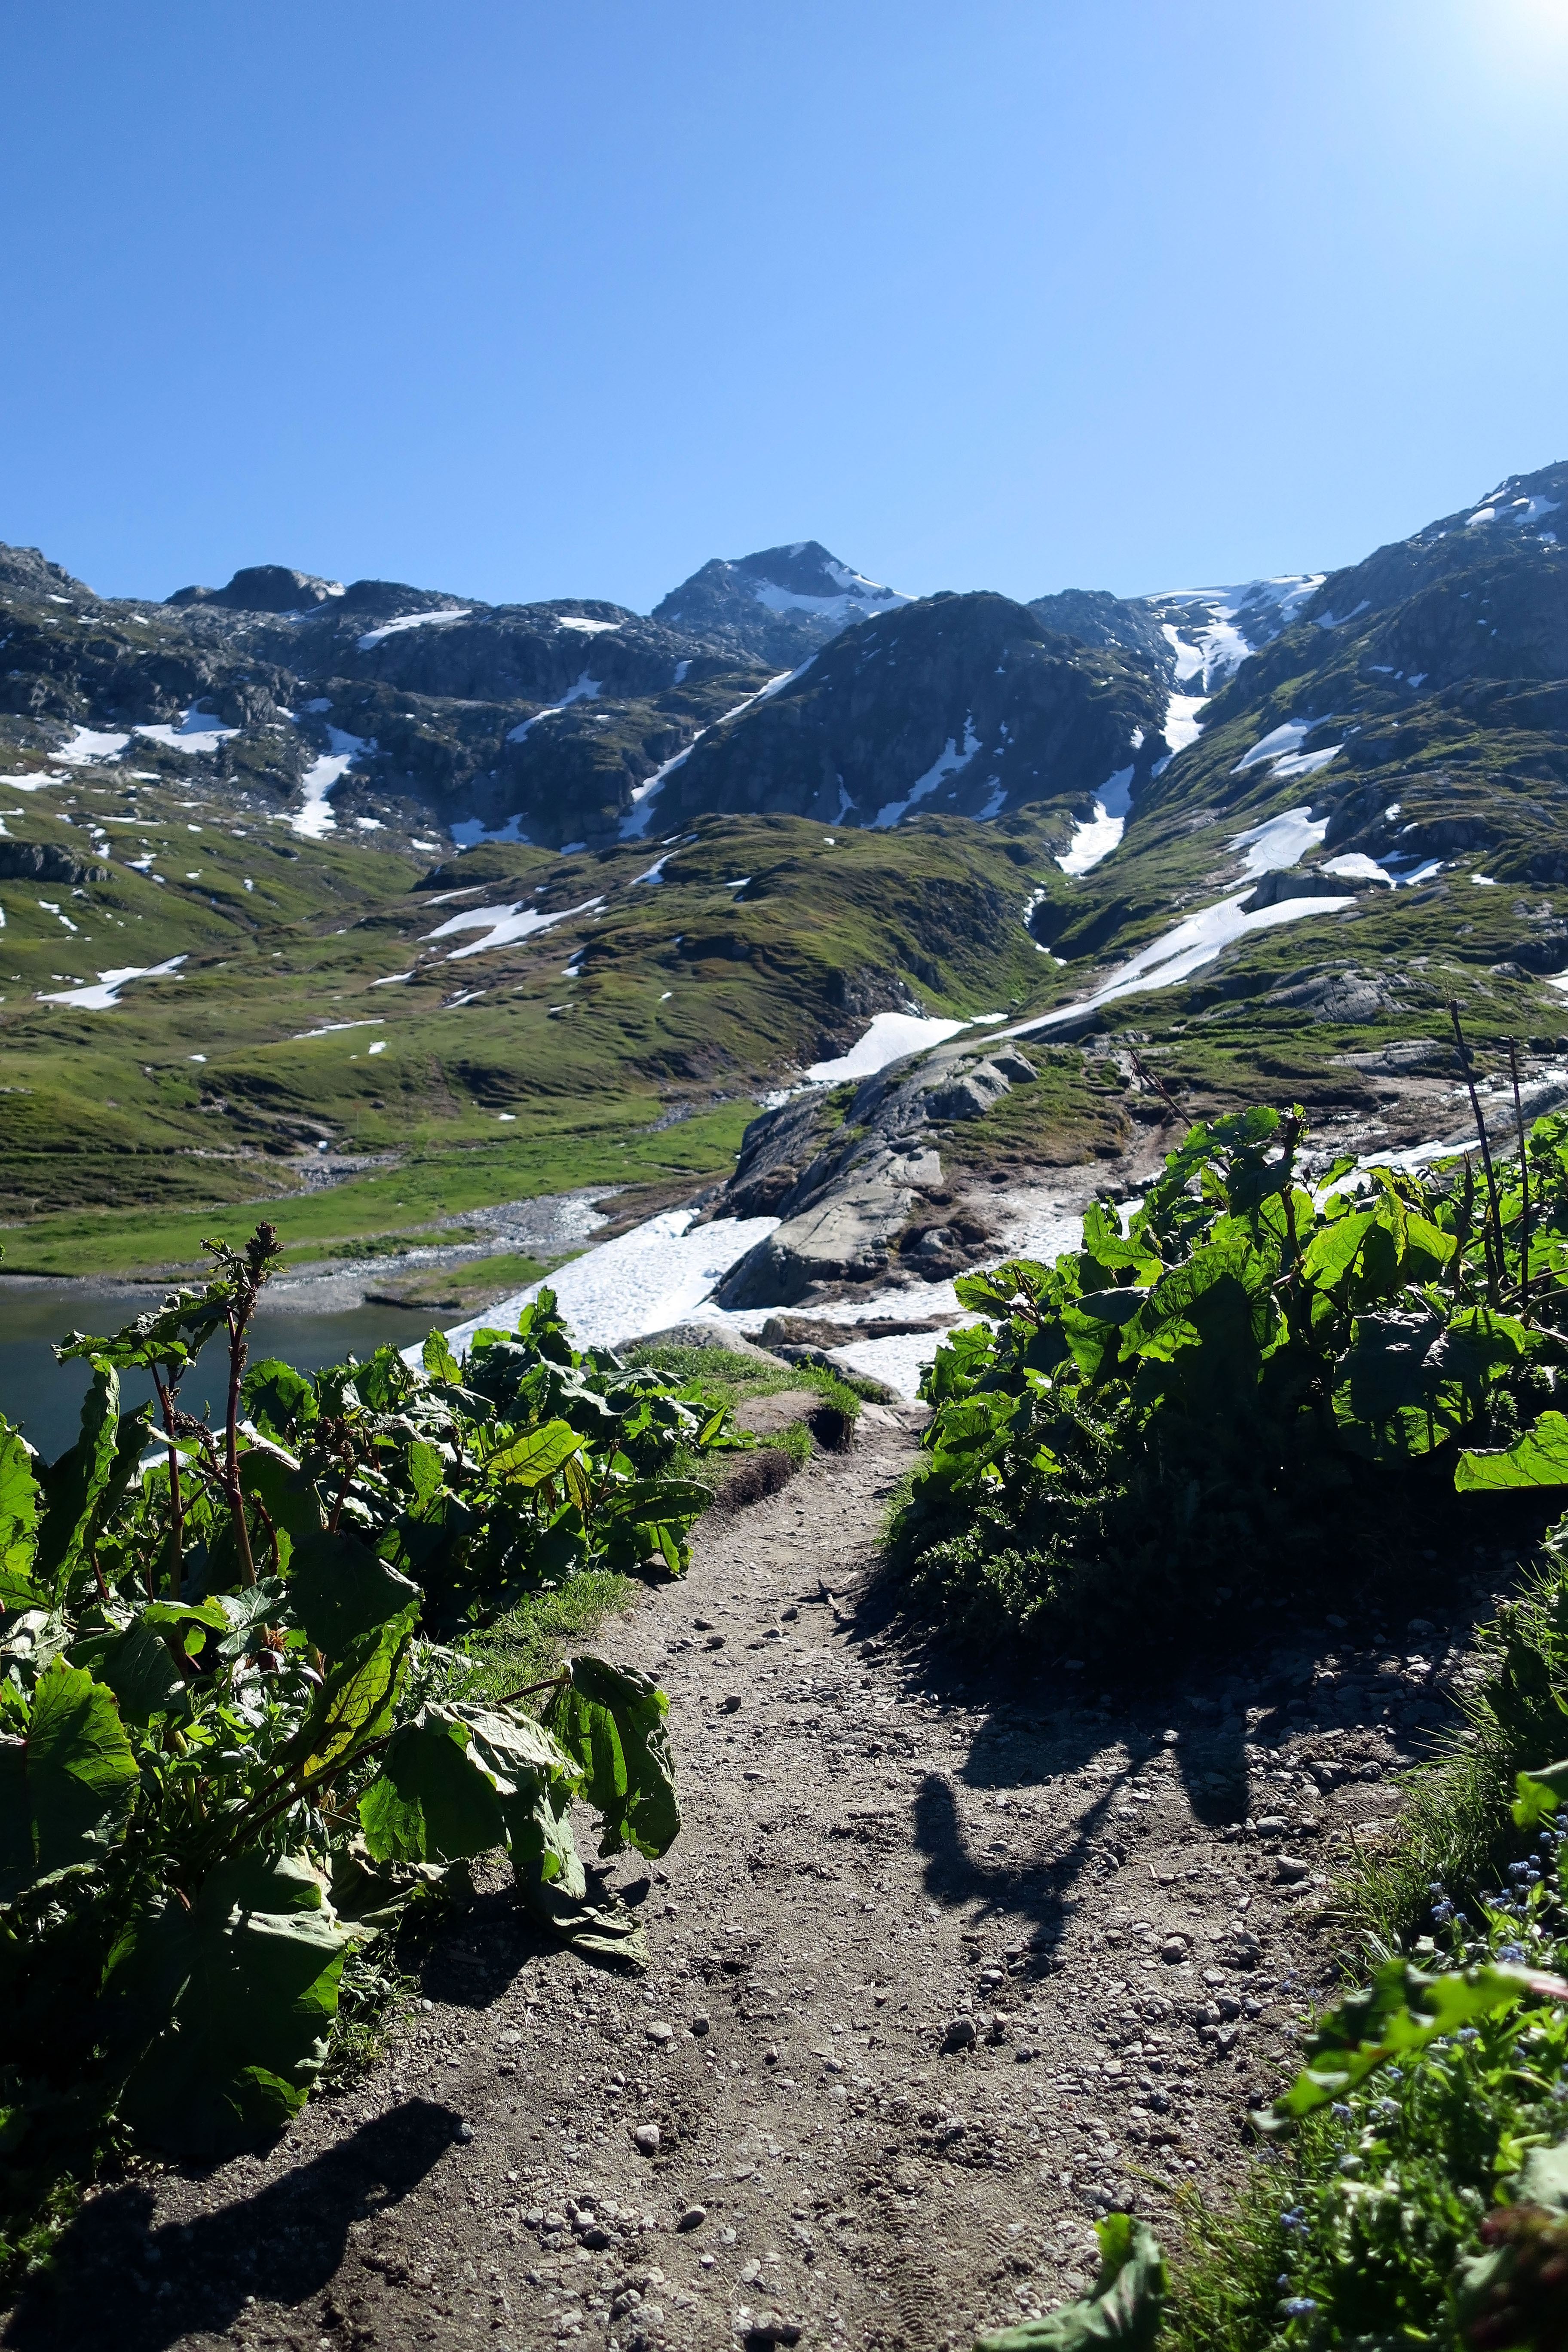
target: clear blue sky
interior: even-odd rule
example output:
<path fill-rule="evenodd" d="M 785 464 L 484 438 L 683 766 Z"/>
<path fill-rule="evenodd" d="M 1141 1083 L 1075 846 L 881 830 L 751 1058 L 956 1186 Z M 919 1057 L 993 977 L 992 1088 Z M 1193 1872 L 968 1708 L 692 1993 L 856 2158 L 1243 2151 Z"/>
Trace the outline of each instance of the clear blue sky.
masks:
<path fill-rule="evenodd" d="M 643 610 L 703 560 L 807 535 L 910 592 L 990 585 L 1022 598 L 1069 583 L 1133 591 L 1337 564 L 1568 450 L 1568 0 L 269 0 L 264 7 L 193 0 L 0 0 L 5 149 L 0 265 L 0 538 L 37 544 L 103 592 L 155 595 L 267 559 L 347 578 L 374 573 L 491 598 L 603 594 Z"/>

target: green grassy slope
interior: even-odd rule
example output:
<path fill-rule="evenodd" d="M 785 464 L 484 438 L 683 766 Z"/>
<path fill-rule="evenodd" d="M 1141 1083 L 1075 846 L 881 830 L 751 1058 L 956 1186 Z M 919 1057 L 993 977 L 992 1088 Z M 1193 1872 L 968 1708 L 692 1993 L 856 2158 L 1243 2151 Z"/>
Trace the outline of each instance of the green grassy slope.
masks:
<path fill-rule="evenodd" d="M 108 843 L 109 866 L 81 884 L 0 879 L 0 1046 L 5 1057 L 0 1193 L 12 1271 L 121 1270 L 189 1258 L 216 1204 L 273 1198 L 292 1244 L 413 1228 L 440 1214 L 582 1183 L 715 1176 L 726 1171 L 757 1092 L 852 1042 L 873 1010 L 912 1000 L 952 1016 L 1031 1007 L 1052 969 L 1024 930 L 1023 911 L 1050 864 L 1046 836 L 1026 819 L 998 828 L 936 819 L 889 835 L 835 837 L 795 819 L 703 820 L 669 853 L 640 845 L 561 859 L 521 845 L 477 848 L 437 875 L 369 838 L 303 840 L 225 793 L 88 770 L 71 785 L 1 803 L 12 835 L 86 860 Z M 522 905 L 560 919 L 513 942 L 485 947 L 486 927 L 437 932 L 458 917 Z M 172 962 L 176 970 L 127 983 L 110 1010 L 45 1001 L 110 971 Z M 316 1191 L 322 1162 L 378 1161 Z"/>

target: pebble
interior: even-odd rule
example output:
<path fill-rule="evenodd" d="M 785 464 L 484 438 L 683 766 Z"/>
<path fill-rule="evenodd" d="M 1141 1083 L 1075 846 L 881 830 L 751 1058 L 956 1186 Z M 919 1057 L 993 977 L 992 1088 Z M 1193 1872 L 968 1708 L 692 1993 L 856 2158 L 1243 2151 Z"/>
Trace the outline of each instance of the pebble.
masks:
<path fill-rule="evenodd" d="M 678 2232 L 688 2232 L 700 2228 L 707 2219 L 707 2209 L 700 2204 L 694 2204 L 686 2208 L 678 2218 L 676 2225 Z"/>
<path fill-rule="evenodd" d="M 698 2012 L 691 2017 L 689 2030 L 695 2037 L 701 2038 L 709 2033 L 710 2026 L 710 2019 L 706 2012 Z"/>
<path fill-rule="evenodd" d="M 718 1712 L 731 1714 L 740 1711 L 742 1705 L 742 1698 L 737 1695 L 731 1695 L 720 1701 Z"/>
<path fill-rule="evenodd" d="M 1281 1853 L 1276 1857 L 1276 1876 L 1285 1883 L 1298 1883 L 1310 1875 L 1311 1865 L 1309 1861 Z"/>
<path fill-rule="evenodd" d="M 673 2040 L 673 2028 L 668 2022 L 661 2021 L 651 2021 L 646 2026 L 646 2037 L 651 2044 L 661 2047 L 668 2045 Z"/>
<path fill-rule="evenodd" d="M 1160 1958 L 1168 1965 L 1177 1965 L 1187 1959 L 1188 1948 L 1186 1939 L 1179 1935 L 1171 1935 L 1163 1940 L 1160 1948 Z"/>
<path fill-rule="evenodd" d="M 973 2048 L 976 2038 L 973 2019 L 967 2016 L 959 2016 L 951 2021 L 944 2031 L 943 2049 L 952 2050 Z"/>
<path fill-rule="evenodd" d="M 657 2152 L 661 2143 L 661 2134 L 658 2125 L 649 2123 L 637 2126 L 633 2135 L 636 2145 L 643 2154 L 651 2155 Z"/>
<path fill-rule="evenodd" d="M 455 2137 L 460 2143 L 470 2143 L 475 2136 L 473 2126 L 465 2121 L 458 2124 L 456 2129 Z"/>
<path fill-rule="evenodd" d="M 1256 1820 L 1255 1828 L 1258 1834 L 1264 1837 L 1282 1836 L 1287 1833 L 1288 1824 L 1284 1818 L 1277 1815 L 1268 1815 Z"/>

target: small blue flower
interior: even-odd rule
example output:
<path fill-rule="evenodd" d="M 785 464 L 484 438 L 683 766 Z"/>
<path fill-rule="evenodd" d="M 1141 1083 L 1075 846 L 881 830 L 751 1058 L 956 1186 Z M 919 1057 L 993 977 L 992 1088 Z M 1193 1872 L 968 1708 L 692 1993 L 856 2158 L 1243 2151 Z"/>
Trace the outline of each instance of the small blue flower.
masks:
<path fill-rule="evenodd" d="M 1496 1956 L 1498 1959 L 1507 1962 L 1522 1963 L 1525 1958 L 1524 1948 L 1519 1944 L 1511 1942 L 1499 1947 Z"/>
<path fill-rule="evenodd" d="M 1526 1875 L 1531 1866 L 1527 1861 L 1521 1861 L 1509 1865 L 1509 1876 L 1517 1879 Z"/>
<path fill-rule="evenodd" d="M 1479 2029 L 1473 2027 L 1465 2027 L 1457 2030 L 1453 2038 L 1458 2042 L 1468 2043 L 1479 2039 Z"/>
<path fill-rule="evenodd" d="M 1384 2069 L 1384 2080 L 1396 2083 L 1402 2082 L 1404 2078 L 1404 2070 L 1396 2066 L 1390 2065 Z"/>
<path fill-rule="evenodd" d="M 1342 2102 L 1332 2102 L 1331 2107 L 1331 2113 L 1339 2119 L 1351 2120 L 1352 2109 L 1349 2105 Z"/>
<path fill-rule="evenodd" d="M 1287 2288 L 1290 2283 L 1289 2274 L 1281 2272 L 1277 2278 L 1277 2286 L 1282 2289 Z"/>
<path fill-rule="evenodd" d="M 1299 2206 L 1284 2210 L 1280 2216 L 1281 2226 L 1288 2231 L 1304 2232 L 1308 2225 L 1304 2209 Z"/>
<path fill-rule="evenodd" d="M 1306 2296 L 1296 2296 L 1286 2300 L 1284 2306 L 1285 2315 L 1291 2318 L 1305 2316 L 1317 2309 L 1316 2299 Z"/>
<path fill-rule="evenodd" d="M 1429 1882 L 1428 1892 L 1434 1898 L 1442 1899 L 1445 1894 L 1445 1889 L 1439 1881 Z"/>
<path fill-rule="evenodd" d="M 1445 1898 L 1442 1902 L 1433 1905 L 1432 1915 L 1435 1923 L 1440 1926 L 1446 1926 L 1451 1923 L 1456 1916 L 1452 1903 Z"/>

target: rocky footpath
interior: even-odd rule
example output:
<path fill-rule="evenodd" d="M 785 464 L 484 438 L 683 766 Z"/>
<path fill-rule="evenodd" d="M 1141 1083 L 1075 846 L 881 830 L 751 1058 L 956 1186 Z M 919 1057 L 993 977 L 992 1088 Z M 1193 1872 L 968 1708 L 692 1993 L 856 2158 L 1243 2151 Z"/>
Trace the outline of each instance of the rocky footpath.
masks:
<path fill-rule="evenodd" d="M 54 2281 L 13 2313 L 4 2340 L 20 2352 L 99 2344 L 108 2306 L 123 2352 L 313 2352 L 594 2344 L 606 2352 L 698 2352 L 800 2343 L 816 2352 L 963 2352 L 978 2326 L 1034 2313 L 1075 2292 L 1093 2267 L 1092 2219 L 1131 2205 L 1172 2232 L 1183 2188 L 1216 2202 L 1239 2191 L 1253 2158 L 1245 2119 L 1291 2067 L 1302 2006 L 1331 1979 L 1335 1944 L 1318 1921 L 1327 1884 L 1352 1846 L 1385 1838 L 1399 1809 L 1399 1773 L 1472 1668 L 1465 1609 L 1412 1622 L 1296 1623 L 1261 1601 L 1238 1607 L 1217 1654 L 1120 1691 L 1069 1658 L 1006 1679 L 963 1674 L 896 1639 L 877 1580 L 879 1517 L 910 1462 L 919 1413 L 868 1408 L 851 1450 L 820 1454 L 782 1492 L 700 1528 L 689 1577 L 648 1594 L 600 1643 L 666 1684 L 687 1827 L 662 1864 L 620 1860 L 607 1874 L 647 1919 L 654 1960 L 646 1979 L 611 1975 L 540 1940 L 498 1881 L 440 1937 L 383 2053 L 353 2086 L 312 2103 L 274 2150 L 196 2172 L 144 2170 L 92 2196 L 68 2231 Z"/>

